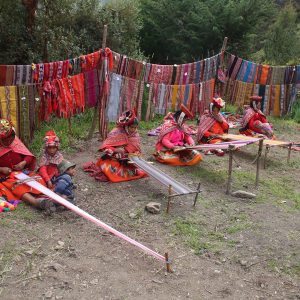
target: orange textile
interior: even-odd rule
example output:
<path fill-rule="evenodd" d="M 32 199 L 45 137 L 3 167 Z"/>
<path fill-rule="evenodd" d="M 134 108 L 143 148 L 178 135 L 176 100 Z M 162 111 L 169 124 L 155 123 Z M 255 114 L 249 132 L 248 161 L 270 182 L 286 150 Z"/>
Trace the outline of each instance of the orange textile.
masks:
<path fill-rule="evenodd" d="M 148 174 L 142 170 L 133 165 L 127 163 L 127 161 L 121 161 L 110 158 L 105 158 L 107 159 L 100 158 L 97 162 L 96 164 L 110 181 L 115 183 L 117 182 L 121 182 L 139 179 L 141 178 L 148 177 Z"/>
<path fill-rule="evenodd" d="M 187 150 L 181 151 L 176 153 L 171 150 L 166 150 L 168 151 L 160 151 L 154 154 L 155 157 L 158 162 L 162 163 L 167 164 L 175 166 L 190 166 L 195 165 L 200 162 L 202 158 L 201 154 L 197 151 L 193 150 Z"/>
<path fill-rule="evenodd" d="M 270 67 L 271 66 L 266 65 L 262 65 L 262 69 L 260 78 L 260 82 L 258 82 L 262 85 L 266 85 L 267 81 L 268 74 Z"/>
<path fill-rule="evenodd" d="M 40 192 L 30 187 L 26 184 L 25 183 L 21 184 L 17 184 L 17 179 L 12 175 L 16 172 L 14 172 L 9 175 L 8 179 L 0 183 L 0 191 L 2 195 L 6 196 L 8 201 L 13 200 L 21 200 L 23 195 L 26 193 L 30 193 L 36 195 L 42 194 Z M 39 179 L 37 179 L 37 181 L 45 186 L 47 186 L 42 178 Z M 27 175 L 31 177 L 33 176 L 37 176 L 37 174 L 33 172 L 32 172 Z"/>

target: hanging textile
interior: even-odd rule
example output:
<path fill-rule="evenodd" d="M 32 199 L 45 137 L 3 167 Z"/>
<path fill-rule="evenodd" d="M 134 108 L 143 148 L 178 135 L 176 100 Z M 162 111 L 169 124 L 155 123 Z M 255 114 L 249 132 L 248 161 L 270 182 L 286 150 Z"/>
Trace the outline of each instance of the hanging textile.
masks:
<path fill-rule="evenodd" d="M 270 111 L 270 85 L 266 85 L 265 87 L 264 104 L 263 108 L 262 110 L 265 115 L 269 115 Z"/>
<path fill-rule="evenodd" d="M 257 65 L 256 64 L 249 61 L 243 60 L 241 67 L 237 76 L 237 80 L 250 83 L 253 83 L 256 72 Z"/>
<path fill-rule="evenodd" d="M 17 65 L 15 69 L 15 72 L 14 85 L 24 85 L 29 84 L 33 82 L 33 73 L 32 66 L 30 65 Z"/>
<path fill-rule="evenodd" d="M 110 123 L 111 122 L 116 122 L 121 112 L 120 111 L 120 92 L 122 81 L 122 76 L 114 73 L 111 74 L 110 85 L 110 91 L 108 103 L 107 108 L 107 117 Z"/>
<path fill-rule="evenodd" d="M 74 115 L 83 112 L 85 107 L 84 83 L 84 76 L 82 72 L 81 74 L 73 76 L 66 78 L 56 80 L 56 82 L 58 97 L 57 95 L 58 105 L 56 111 L 58 117 L 69 118 Z"/>
<path fill-rule="evenodd" d="M 238 107 L 243 108 L 244 105 L 248 105 L 250 102 L 250 96 L 253 95 L 253 85 L 254 84 L 245 82 L 239 81 L 235 81 L 234 92 L 232 95 L 231 103 L 233 103 L 237 105 Z"/>
<path fill-rule="evenodd" d="M 203 82 L 200 84 L 198 102 L 198 110 L 199 114 L 202 114 L 208 107 L 211 102 L 214 95 L 214 91 L 215 81 L 214 79 L 211 80 Z"/>
<path fill-rule="evenodd" d="M 232 55 L 230 55 L 230 57 L 228 61 L 227 70 L 227 74 L 226 72 L 227 77 L 233 80 L 235 80 L 238 73 L 243 62 L 243 59 L 240 58 L 236 56 Z"/>
<path fill-rule="evenodd" d="M 100 91 L 99 78 L 99 73 L 98 69 L 94 69 L 84 73 L 84 83 L 85 93 L 84 91 L 85 99 L 85 104 L 89 107 L 95 107 L 97 104 L 99 100 Z"/>
<path fill-rule="evenodd" d="M 17 87 L 15 86 L 2 86 L 4 87 L 0 87 L 0 112 L 1 118 L 4 118 L 10 120 L 13 124 L 16 130 L 16 134 L 18 135 L 19 134 L 19 130 L 18 115 L 19 114 L 18 107 L 18 98 Z"/>
<path fill-rule="evenodd" d="M 80 73 L 81 73 L 81 62 L 79 57 L 71 59 L 69 61 L 69 74 L 67 75 L 76 75 Z"/>
<path fill-rule="evenodd" d="M 23 86 L 17 86 L 19 102 L 18 100 L 19 108 L 19 137 L 24 143 L 28 145 L 32 141 L 35 128 L 36 128 L 36 115 L 38 112 L 36 109 L 36 104 L 39 100 L 37 89 L 34 85 L 23 85 Z"/>
<path fill-rule="evenodd" d="M 12 86 L 14 85 L 15 71 L 16 66 L 14 65 L 0 65 L 0 86 Z"/>
<path fill-rule="evenodd" d="M 144 90 L 144 82 L 142 81 L 132 79 L 128 77 L 122 77 L 122 82 L 120 90 L 120 107 L 119 111 L 122 112 L 128 110 L 134 109 L 135 108 L 137 113 L 137 117 L 140 118 L 141 114 L 141 110 L 143 94 Z"/>
<path fill-rule="evenodd" d="M 147 82 L 152 83 L 158 83 L 156 84 L 162 83 L 167 84 L 171 84 L 173 71 L 173 65 L 163 65 L 151 64 L 151 67 L 150 72 L 148 76 L 148 81 L 144 80 Z"/>
<path fill-rule="evenodd" d="M 145 63 L 131 59 L 129 59 L 127 64 L 126 73 L 123 75 L 136 80 L 140 80 L 141 77 L 143 73 L 145 65 Z"/>
<path fill-rule="evenodd" d="M 274 99 L 273 102 L 274 103 L 273 106 L 272 112 L 273 116 L 279 117 L 280 115 L 280 85 L 273 85 L 272 88 L 272 94 Z"/>

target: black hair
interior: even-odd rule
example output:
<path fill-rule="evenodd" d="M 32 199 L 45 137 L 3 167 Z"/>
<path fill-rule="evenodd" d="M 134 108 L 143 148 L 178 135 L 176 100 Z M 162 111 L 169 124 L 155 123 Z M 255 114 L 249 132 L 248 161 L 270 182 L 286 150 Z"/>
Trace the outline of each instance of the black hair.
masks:
<path fill-rule="evenodd" d="M 179 110 L 174 113 L 174 118 L 177 123 L 178 119 L 182 112 L 183 111 Z M 184 120 L 188 119 L 187 118 L 186 114 L 184 117 Z"/>

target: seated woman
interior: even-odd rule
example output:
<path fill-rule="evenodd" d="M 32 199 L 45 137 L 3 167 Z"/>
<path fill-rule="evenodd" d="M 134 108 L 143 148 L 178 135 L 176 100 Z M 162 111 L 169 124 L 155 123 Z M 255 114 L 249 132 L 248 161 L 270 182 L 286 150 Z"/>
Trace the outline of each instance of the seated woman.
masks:
<path fill-rule="evenodd" d="M 164 123 L 161 128 L 161 129 L 156 146 L 156 152 L 154 155 L 157 161 L 159 162 L 176 166 L 183 166 L 194 165 L 198 163 L 203 159 L 201 155 L 197 150 L 184 149 L 184 147 L 182 151 L 176 151 L 179 150 L 186 145 L 189 146 L 193 146 L 195 145 L 194 141 L 188 132 L 188 127 L 184 124 L 187 119 L 193 117 L 192 113 L 183 105 L 181 105 L 180 110 L 173 113 L 170 112 L 164 119 Z"/>
<path fill-rule="evenodd" d="M 245 135 L 252 136 L 256 133 L 265 135 L 268 138 L 273 140 L 274 136 L 273 130 L 271 126 L 268 122 L 266 118 L 266 117 L 261 110 L 260 111 L 262 98 L 261 96 L 251 96 L 250 99 L 250 107 L 246 108 L 244 112 L 243 118 L 241 123 L 242 127 L 239 130 L 240 133 Z"/>
<path fill-rule="evenodd" d="M 226 120 L 220 112 L 220 109 L 225 106 L 225 102 L 220 98 L 213 98 L 212 103 L 210 103 L 209 110 L 206 110 L 202 116 L 201 115 L 200 121 L 198 126 L 197 139 L 199 144 L 211 144 L 218 143 L 222 141 L 217 135 L 221 135 L 228 132 L 229 126 Z M 221 156 L 225 153 L 221 150 L 215 150 L 214 153 Z"/>
<path fill-rule="evenodd" d="M 140 137 L 137 128 L 139 123 L 137 118 L 135 112 L 131 110 L 123 113 L 119 118 L 116 125 L 117 125 L 108 135 L 107 139 L 103 143 L 99 149 L 101 152 L 101 156 L 96 164 L 101 170 L 103 176 L 101 180 L 98 174 L 98 179 L 102 181 L 120 182 L 138 179 L 149 176 L 145 172 L 128 162 L 128 154 L 141 154 Z"/>
<path fill-rule="evenodd" d="M 19 139 L 15 134 L 15 131 L 11 122 L 5 119 L 0 119 L 0 193 L 9 200 L 21 200 L 33 206 L 44 210 L 48 213 L 55 212 L 55 205 L 53 201 L 42 196 L 40 192 L 30 187 L 24 183 L 19 182 L 14 176 L 14 172 L 22 172 L 31 177 L 36 175 L 33 171 L 35 167 L 36 160 L 34 156 Z M 39 177 L 35 179 L 46 187 L 46 185 L 43 179 Z"/>

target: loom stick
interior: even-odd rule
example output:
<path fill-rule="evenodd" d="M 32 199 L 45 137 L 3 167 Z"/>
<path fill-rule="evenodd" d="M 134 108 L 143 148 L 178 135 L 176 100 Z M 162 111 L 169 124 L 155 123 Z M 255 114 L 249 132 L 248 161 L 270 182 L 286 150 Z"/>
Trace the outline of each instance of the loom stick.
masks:
<path fill-rule="evenodd" d="M 228 174 L 228 178 L 227 185 L 226 194 L 230 194 L 231 190 L 232 180 L 232 168 L 233 156 L 233 152 L 235 147 L 232 145 L 230 145 L 229 148 L 229 161 Z"/>
<path fill-rule="evenodd" d="M 96 127 L 97 122 L 98 112 L 100 108 L 100 100 L 102 99 L 98 99 L 97 103 L 94 109 L 93 119 L 92 120 L 92 124 L 88 134 L 87 140 L 90 140 L 92 137 Z M 102 44 L 102 50 L 105 51 L 107 35 L 107 25 L 104 25 L 103 31 Z M 100 124 L 99 125 L 100 127 Z M 99 129 L 100 131 L 100 128 Z"/>
<path fill-rule="evenodd" d="M 13 174 L 17 179 L 31 187 L 38 190 L 38 191 L 54 200 L 56 202 L 66 207 L 77 214 L 100 227 L 110 232 L 116 236 L 141 249 L 148 254 L 165 263 L 165 257 L 161 255 L 153 250 L 143 245 L 131 238 L 120 232 L 103 222 L 73 204 L 63 198 L 33 179 L 21 172 L 13 172 Z"/>
<path fill-rule="evenodd" d="M 260 165 L 260 160 L 262 152 L 264 139 L 261 139 L 259 142 L 259 146 L 256 162 L 256 176 L 255 185 L 257 189 L 259 182 Z"/>

